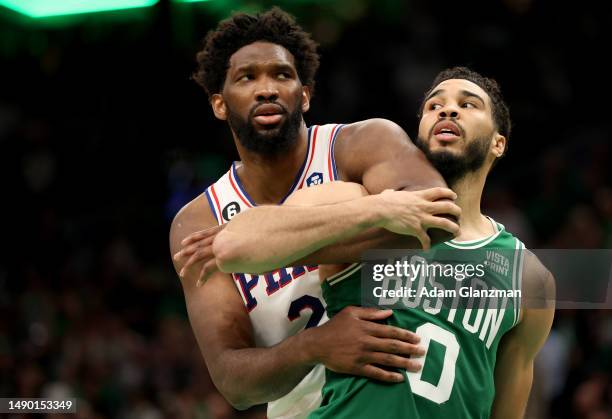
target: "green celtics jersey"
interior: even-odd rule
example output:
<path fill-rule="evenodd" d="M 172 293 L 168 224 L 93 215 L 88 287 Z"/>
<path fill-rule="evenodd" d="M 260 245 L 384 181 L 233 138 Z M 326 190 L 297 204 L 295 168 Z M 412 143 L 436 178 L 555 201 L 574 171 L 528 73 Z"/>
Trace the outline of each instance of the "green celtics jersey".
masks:
<path fill-rule="evenodd" d="M 402 383 L 385 383 L 354 376 L 340 374 L 327 370 L 321 407 L 311 413 L 310 418 L 404 418 L 415 419 L 448 418 L 489 418 L 495 394 L 494 375 L 497 348 L 502 336 L 517 324 L 520 314 L 520 295 L 524 244 L 504 230 L 504 226 L 491 220 L 496 230 L 495 234 L 484 239 L 465 242 L 451 241 L 434 246 L 429 252 L 417 254 L 409 261 L 414 266 L 421 265 L 422 271 L 413 271 L 405 276 L 388 277 L 378 282 L 366 273 L 365 265 L 355 265 L 326 279 L 322 285 L 329 318 L 348 305 L 375 305 L 386 308 L 393 308 L 393 314 L 385 323 L 412 331 L 419 335 L 426 354 L 420 360 L 423 369 L 415 373 L 402 371 L 407 377 Z"/>

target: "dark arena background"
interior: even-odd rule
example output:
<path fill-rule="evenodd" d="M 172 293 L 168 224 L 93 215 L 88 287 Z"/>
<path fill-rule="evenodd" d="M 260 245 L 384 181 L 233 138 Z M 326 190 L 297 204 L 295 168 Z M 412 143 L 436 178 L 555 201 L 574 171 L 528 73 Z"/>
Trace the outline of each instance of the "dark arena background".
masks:
<path fill-rule="evenodd" d="M 516 0 L 470 2 L 366 0 L 255 2 L 232 0 L 189 1 L 165 0 L 80 2 L 93 8 L 143 6 L 127 10 L 69 10 L 69 0 L 0 0 L 0 131 L 4 244 L 0 265 L 0 397 L 78 397 L 78 418 L 265 418 L 265 408 L 235 412 L 212 386 L 188 322 L 180 282 L 172 267 L 168 246 L 168 228 L 175 213 L 225 172 L 237 155 L 227 125 L 214 119 L 204 91 L 190 79 L 203 35 L 234 10 L 257 11 L 277 4 L 297 17 L 300 24 L 320 43 L 321 66 L 307 123 L 348 122 L 380 116 L 398 122 L 414 139 L 417 108 L 425 90 L 440 69 L 463 64 L 500 81 L 515 124 L 508 153 L 489 177 L 483 209 L 533 248 L 612 248 L 612 186 L 609 76 L 606 65 L 610 46 L 605 2 L 586 0 L 579 2 Z M 612 417 L 612 316 L 605 310 L 559 310 L 549 339 L 538 356 L 528 418 L 575 418 L 602 419 Z"/>

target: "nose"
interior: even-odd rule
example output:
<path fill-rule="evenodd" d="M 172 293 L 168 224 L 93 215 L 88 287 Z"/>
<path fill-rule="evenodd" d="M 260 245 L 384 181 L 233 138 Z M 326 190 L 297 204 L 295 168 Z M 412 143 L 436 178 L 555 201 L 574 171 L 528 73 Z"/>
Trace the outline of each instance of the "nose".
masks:
<path fill-rule="evenodd" d="M 255 94 L 257 101 L 276 101 L 279 96 L 279 92 L 277 87 L 273 81 L 267 78 L 261 81 L 257 87 Z"/>
<path fill-rule="evenodd" d="M 451 118 L 456 118 L 459 116 L 457 107 L 455 105 L 451 104 L 446 104 L 446 105 L 439 109 L 439 119 L 442 119 L 450 117 Z"/>

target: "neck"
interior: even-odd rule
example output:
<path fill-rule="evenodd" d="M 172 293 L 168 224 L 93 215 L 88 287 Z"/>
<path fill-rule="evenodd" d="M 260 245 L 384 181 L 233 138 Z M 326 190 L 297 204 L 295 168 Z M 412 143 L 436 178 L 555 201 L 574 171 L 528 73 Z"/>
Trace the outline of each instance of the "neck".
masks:
<path fill-rule="evenodd" d="M 246 191 L 256 204 L 277 204 L 286 196 L 293 184 L 306 156 L 308 143 L 307 139 L 308 133 L 306 126 L 303 122 L 299 131 L 299 139 L 292 148 L 281 154 L 270 156 L 265 156 L 245 149 L 235 137 L 235 142 L 242 164 L 237 167 L 237 174 Z"/>
<path fill-rule="evenodd" d="M 456 192 L 458 197 L 455 203 L 463 210 L 459 222 L 460 228 L 460 232 L 456 239 L 460 241 L 476 239 L 494 234 L 495 231 L 491 223 L 481 212 L 481 205 L 482 194 L 488 171 L 484 166 L 476 172 L 470 172 L 450 186 Z"/>

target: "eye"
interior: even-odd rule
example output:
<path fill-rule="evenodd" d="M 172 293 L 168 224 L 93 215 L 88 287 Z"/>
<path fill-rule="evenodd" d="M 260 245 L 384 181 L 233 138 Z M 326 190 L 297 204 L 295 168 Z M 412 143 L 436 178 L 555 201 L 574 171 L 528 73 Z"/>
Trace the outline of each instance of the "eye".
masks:
<path fill-rule="evenodd" d="M 285 72 L 281 72 L 277 74 L 277 78 L 283 80 L 290 79 L 291 77 L 291 75 L 289 73 Z"/>
<path fill-rule="evenodd" d="M 431 110 L 436 110 L 441 108 L 442 106 L 441 104 L 437 103 L 431 103 L 428 108 Z"/>
<path fill-rule="evenodd" d="M 252 74 L 248 73 L 246 74 L 240 75 L 237 80 L 238 82 L 245 81 L 253 80 L 254 78 L 254 76 Z"/>
<path fill-rule="evenodd" d="M 464 102 L 462 106 L 464 108 L 475 108 L 477 107 L 474 103 L 470 102 Z"/>

